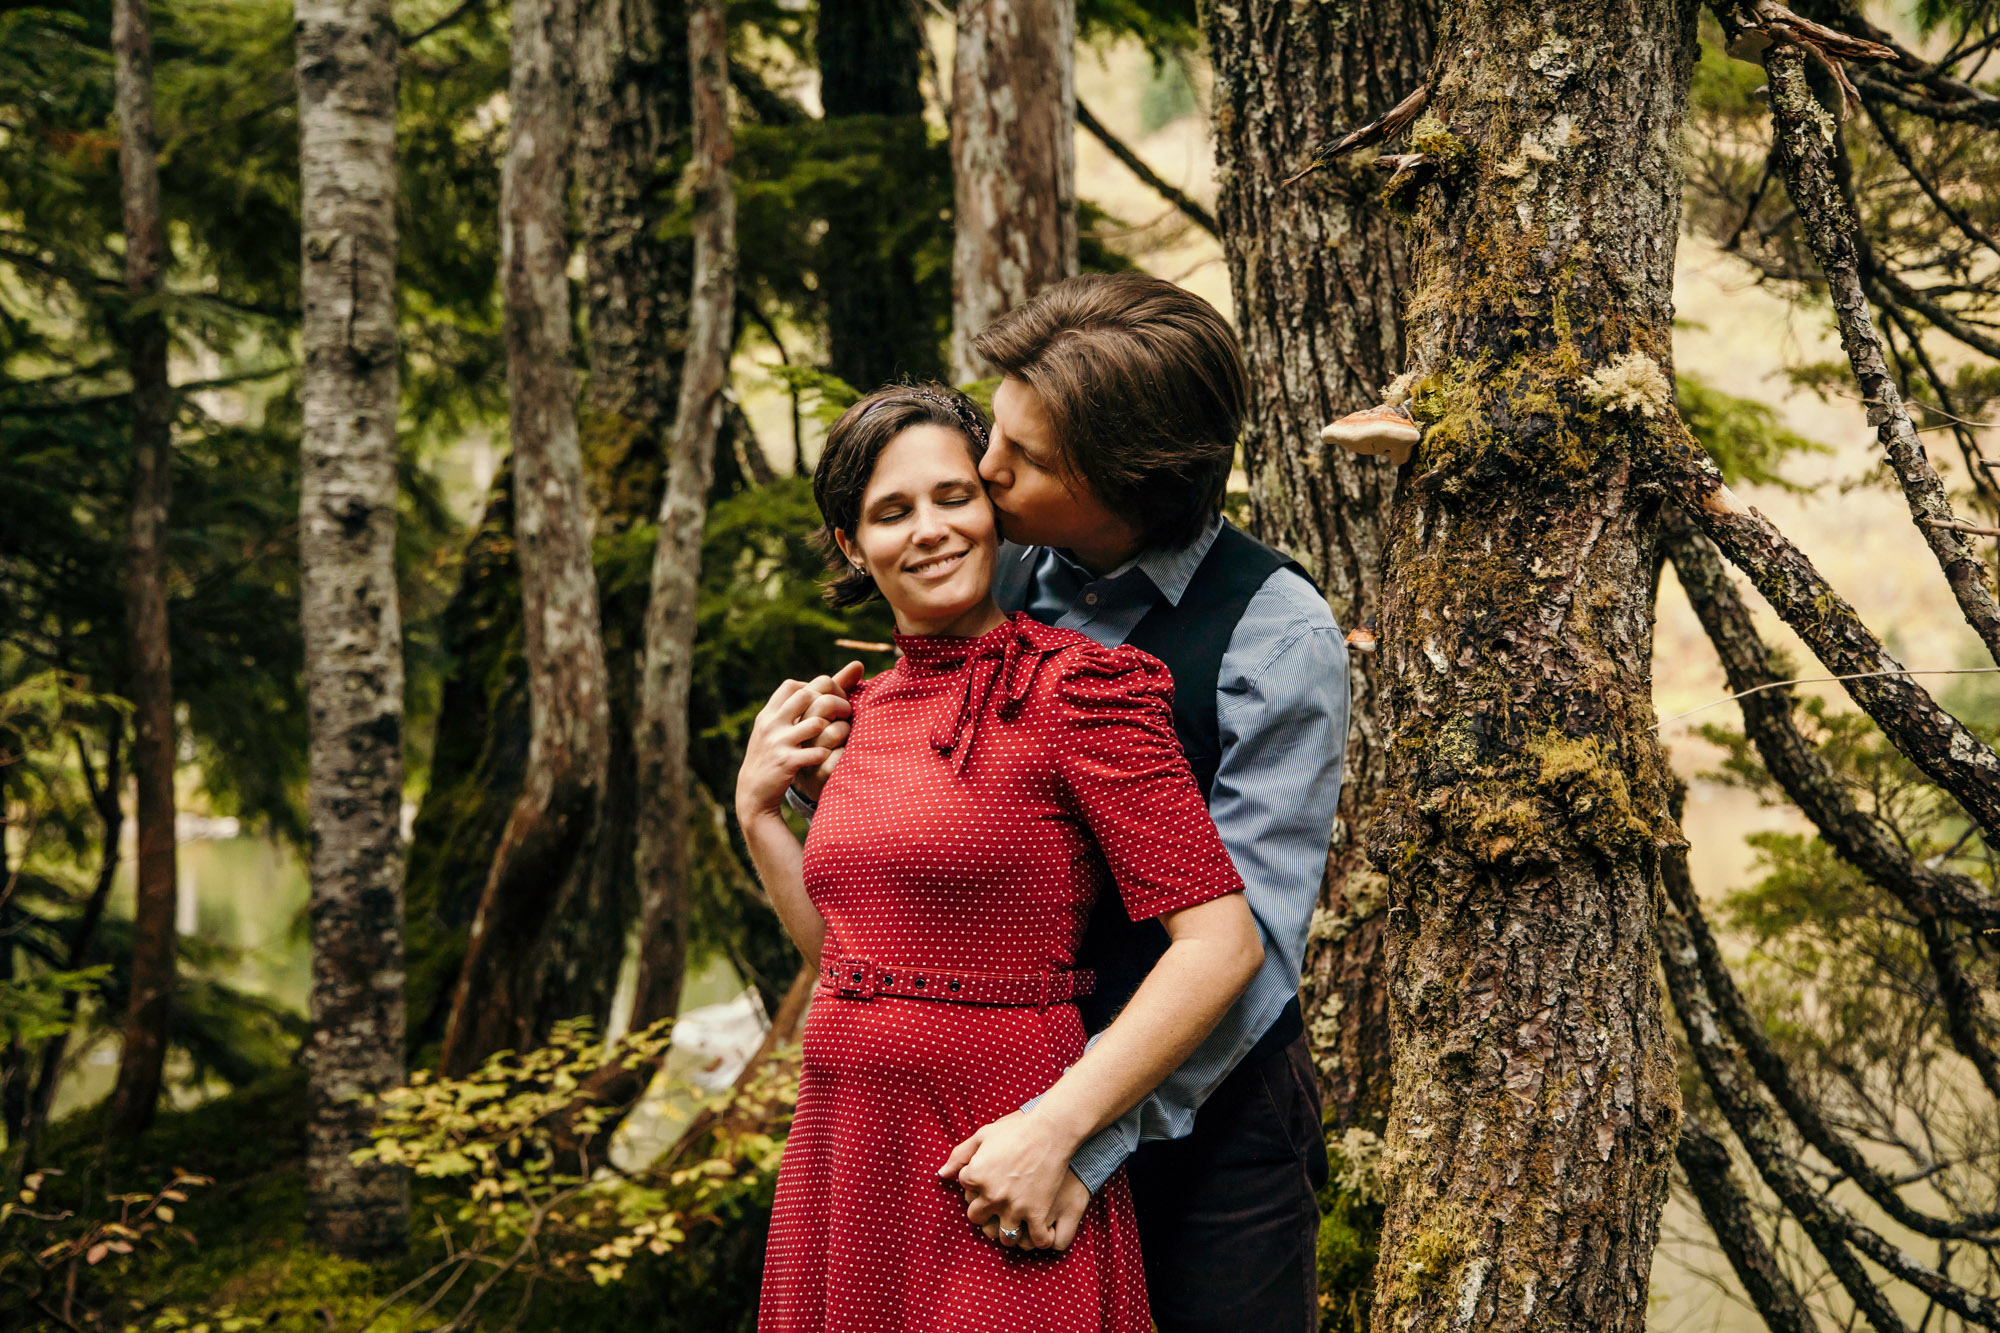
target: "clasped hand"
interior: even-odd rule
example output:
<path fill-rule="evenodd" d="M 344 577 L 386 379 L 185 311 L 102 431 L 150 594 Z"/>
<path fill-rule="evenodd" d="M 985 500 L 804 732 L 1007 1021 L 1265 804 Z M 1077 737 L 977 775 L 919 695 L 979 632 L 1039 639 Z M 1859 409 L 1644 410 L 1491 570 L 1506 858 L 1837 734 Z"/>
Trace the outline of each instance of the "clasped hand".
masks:
<path fill-rule="evenodd" d="M 985 1125 L 955 1147 L 937 1174 L 958 1184 L 967 1202 L 967 1219 L 1000 1244 L 1019 1248 L 1066 1250 L 1074 1238 L 1091 1198 L 1089 1189 L 1068 1165 L 1074 1148 L 1026 1109 Z"/>

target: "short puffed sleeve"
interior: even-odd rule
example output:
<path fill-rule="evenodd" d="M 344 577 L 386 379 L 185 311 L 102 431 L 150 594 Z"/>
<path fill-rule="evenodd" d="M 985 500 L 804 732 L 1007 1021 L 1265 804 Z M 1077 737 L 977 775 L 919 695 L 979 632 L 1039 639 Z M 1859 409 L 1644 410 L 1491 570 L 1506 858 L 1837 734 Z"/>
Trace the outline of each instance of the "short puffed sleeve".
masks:
<path fill-rule="evenodd" d="M 1061 728 L 1056 740 L 1060 773 L 1073 807 L 1099 843 L 1132 921 L 1146 920 L 1243 889 L 1242 882 L 1221 841 L 1175 731 L 1171 711 L 1173 687 L 1169 671 L 1161 661 L 1135 648 L 1088 645 L 1064 651 L 1059 660 L 1058 691 Z"/>

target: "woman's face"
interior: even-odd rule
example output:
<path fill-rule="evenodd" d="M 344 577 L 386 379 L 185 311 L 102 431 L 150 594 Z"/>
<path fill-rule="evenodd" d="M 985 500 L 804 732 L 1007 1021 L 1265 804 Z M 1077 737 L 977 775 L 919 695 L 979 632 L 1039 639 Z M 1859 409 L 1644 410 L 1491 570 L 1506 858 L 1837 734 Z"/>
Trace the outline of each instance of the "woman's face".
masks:
<path fill-rule="evenodd" d="M 927 422 L 901 431 L 879 454 L 863 496 L 855 532 L 837 535 L 843 554 L 867 570 L 893 609 L 900 632 L 912 634 L 979 632 L 992 617 L 991 592 L 999 544 L 993 511 L 964 438 L 956 431 Z"/>

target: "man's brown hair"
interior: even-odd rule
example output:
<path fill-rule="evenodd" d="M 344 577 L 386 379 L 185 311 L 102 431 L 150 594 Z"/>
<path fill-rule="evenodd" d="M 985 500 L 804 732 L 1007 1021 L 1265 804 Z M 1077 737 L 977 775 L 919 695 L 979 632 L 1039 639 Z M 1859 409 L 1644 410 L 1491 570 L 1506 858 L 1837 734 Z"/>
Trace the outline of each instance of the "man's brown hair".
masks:
<path fill-rule="evenodd" d="M 1147 547 L 1185 547 L 1220 510 L 1244 409 L 1246 381 L 1237 337 L 1213 305 L 1171 283 L 1142 274 L 1084 275 L 1056 283 L 975 335 L 973 345 L 990 363 L 1033 388 L 1049 414 L 1064 471 L 1084 483 L 1107 508 L 1130 519 Z"/>

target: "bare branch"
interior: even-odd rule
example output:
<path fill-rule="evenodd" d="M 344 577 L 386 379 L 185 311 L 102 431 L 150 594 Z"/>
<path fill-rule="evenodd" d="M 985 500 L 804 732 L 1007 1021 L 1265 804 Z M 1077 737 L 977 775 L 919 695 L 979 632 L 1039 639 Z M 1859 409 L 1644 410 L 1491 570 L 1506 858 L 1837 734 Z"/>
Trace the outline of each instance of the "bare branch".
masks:
<path fill-rule="evenodd" d="M 1889 462 L 1903 490 L 1911 512 L 1946 577 L 1961 611 L 1995 660 L 2000 662 L 2000 606 L 1986 565 L 1955 525 L 1947 491 L 1923 448 L 1886 361 L 1863 284 L 1864 259 L 1857 240 L 1855 219 L 1836 178 L 1823 114 L 1806 81 L 1803 55 L 1795 45 L 1775 45 L 1766 54 L 1774 124 L 1774 155 L 1809 244 L 1826 278 L 1843 346 Z"/>
<path fill-rule="evenodd" d="M 1987 834 L 2000 840 L 2000 756 L 1906 676 L 1904 667 L 1882 645 L 1843 596 L 1827 582 L 1806 556 L 1760 514 L 1740 502 L 1722 481 L 1721 473 L 1677 420 L 1659 435 L 1656 449 L 1643 461 L 1653 476 L 1751 581 L 1831 672 L 1858 677 L 1845 683 L 1849 694 L 1903 754 L 1962 805 Z"/>
<path fill-rule="evenodd" d="M 1138 154 L 1115 135 L 1078 99 L 1076 106 L 1076 117 L 1079 124 L 1090 133 L 1137 178 L 1213 237 L 1220 237 L 1219 226 L 1214 216 L 1198 202 L 1157 175 Z"/>
<path fill-rule="evenodd" d="M 1726 1147 L 1704 1125 L 1696 1112 L 1685 1113 L 1675 1153 L 1705 1219 L 1753 1305 L 1771 1333 L 1818 1333 L 1818 1326 L 1761 1235 L 1750 1212 L 1748 1201 L 1734 1179 Z"/>
<path fill-rule="evenodd" d="M 1793 723 L 1794 693 L 1787 687 L 1773 687 L 1782 675 L 1712 547 L 1681 514 L 1663 523 L 1662 544 L 1699 620 L 1718 652 L 1731 690 L 1739 691 L 1746 732 L 1773 778 L 1838 854 L 1919 916 L 1949 916 L 1989 928 L 2000 927 L 2000 901 L 1972 879 L 1914 861 L 1880 820 L 1856 807 L 1834 773 Z"/>
<path fill-rule="evenodd" d="M 1807 1183 L 1781 1138 L 1770 1111 L 1724 1030 L 1701 972 L 1690 927 L 1700 920 L 1699 905 L 1687 876 L 1684 850 L 1662 856 L 1662 877 L 1669 885 L 1659 924 L 1660 955 L 1669 990 L 1706 1083 L 1760 1175 L 1810 1239 L 1845 1292 L 1877 1333 L 1907 1333 L 1886 1294 L 1856 1259 L 1857 1253 L 1963 1318 L 1981 1327 L 2000 1328 L 2000 1304 L 1955 1284 L 1939 1270 L 1923 1264 L 1864 1225 Z"/>

